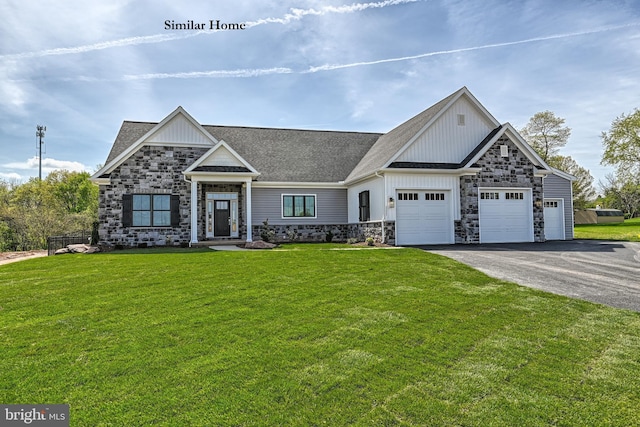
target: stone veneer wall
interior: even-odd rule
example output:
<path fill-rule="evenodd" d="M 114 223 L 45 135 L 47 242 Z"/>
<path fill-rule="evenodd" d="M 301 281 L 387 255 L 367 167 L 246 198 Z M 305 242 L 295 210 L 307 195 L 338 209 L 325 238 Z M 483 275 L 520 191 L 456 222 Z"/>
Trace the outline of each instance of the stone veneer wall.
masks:
<path fill-rule="evenodd" d="M 534 166 L 526 156 L 504 135 L 481 157 L 477 164 L 483 170 L 474 176 L 460 176 L 461 218 L 455 222 L 455 243 L 480 243 L 478 192 L 478 187 L 500 187 L 531 188 L 532 192 L 534 239 L 535 243 L 544 241 L 544 225 L 542 201 L 543 195 L 542 177 L 534 177 Z M 503 158 L 500 154 L 500 145 L 507 145 L 509 149 L 509 158 Z"/>
<path fill-rule="evenodd" d="M 111 186 L 100 186 L 100 200 L 99 215 L 100 227 L 99 232 L 101 244 L 116 245 L 127 247 L 143 245 L 153 246 L 158 245 L 176 245 L 188 243 L 190 239 L 190 183 L 185 181 L 181 172 L 206 152 L 206 148 L 194 148 L 145 146 L 116 168 L 110 175 Z M 122 223 L 122 195 L 135 194 L 176 194 L 180 196 L 180 223 L 178 227 L 135 227 L 123 228 Z M 199 193 L 204 194 L 200 185 Z"/>
<path fill-rule="evenodd" d="M 382 221 L 375 221 L 366 223 L 344 224 L 308 225 L 268 225 L 269 229 L 275 232 L 275 236 L 274 240 L 277 242 L 289 242 L 293 241 L 302 242 L 325 242 L 327 237 L 328 232 L 333 233 L 333 242 L 344 242 L 351 238 L 355 238 L 359 241 L 365 241 L 368 237 L 372 237 L 375 242 L 382 243 L 395 244 L 395 221 L 385 221 L 385 235 L 383 243 L 382 229 Z M 260 240 L 261 233 L 263 226 L 254 225 L 252 229 L 253 235 L 253 240 Z"/>
<path fill-rule="evenodd" d="M 244 194 L 242 184 L 224 183 L 203 183 L 199 188 L 198 198 L 199 202 L 198 211 L 198 219 L 206 219 L 206 193 L 238 193 L 238 218 L 239 238 L 245 238 L 246 234 L 246 217 L 244 203 Z M 207 240 L 206 235 L 206 220 L 200 220 L 198 223 L 198 240 L 200 241 Z"/>

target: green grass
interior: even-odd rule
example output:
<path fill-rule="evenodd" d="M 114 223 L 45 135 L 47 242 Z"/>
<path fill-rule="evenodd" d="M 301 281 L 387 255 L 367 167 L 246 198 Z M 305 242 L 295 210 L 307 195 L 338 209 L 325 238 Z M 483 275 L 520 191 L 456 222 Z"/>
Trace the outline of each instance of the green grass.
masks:
<path fill-rule="evenodd" d="M 365 426 L 407 426 L 460 425 L 466 426 L 639 425 L 640 409 L 640 314 L 556 296 L 496 280 L 446 258 L 414 249 L 330 250 L 341 245 L 294 245 L 290 251 L 223 252 L 205 251 L 137 251 L 127 254 L 69 255 L 30 260 L 0 267 L 0 403 L 68 403 L 71 408 L 71 426 L 187 426 L 350 425 Z"/>
<path fill-rule="evenodd" d="M 625 220 L 624 223 L 600 224 L 595 224 L 575 225 L 574 230 L 574 237 L 577 239 L 615 240 L 620 241 L 631 241 L 640 242 L 640 218 L 635 218 L 633 219 Z"/>

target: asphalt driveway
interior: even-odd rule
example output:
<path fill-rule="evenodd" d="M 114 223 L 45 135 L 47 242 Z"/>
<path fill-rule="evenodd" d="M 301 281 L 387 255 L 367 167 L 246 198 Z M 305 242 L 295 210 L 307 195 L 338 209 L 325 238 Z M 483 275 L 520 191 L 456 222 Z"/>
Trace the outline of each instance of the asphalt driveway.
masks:
<path fill-rule="evenodd" d="M 572 241 L 553 241 L 542 243 L 494 244 L 478 245 L 430 246 L 421 246 L 422 249 L 449 257 L 473 267 L 491 276 L 530 287 L 562 295 L 640 312 L 640 243 L 601 241 L 576 240 Z"/>

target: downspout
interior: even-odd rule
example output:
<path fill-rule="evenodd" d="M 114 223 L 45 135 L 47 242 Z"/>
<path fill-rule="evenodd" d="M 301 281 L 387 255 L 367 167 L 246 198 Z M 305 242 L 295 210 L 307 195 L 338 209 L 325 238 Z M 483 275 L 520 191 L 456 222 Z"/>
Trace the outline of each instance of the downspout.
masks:
<path fill-rule="evenodd" d="M 383 213 L 381 223 L 382 244 L 386 243 L 385 220 L 386 216 L 387 204 L 387 197 L 386 176 L 384 175 L 380 175 L 378 170 L 377 172 L 376 170 L 375 174 L 378 178 L 382 178 L 383 180 L 384 191 L 383 208 Z"/>

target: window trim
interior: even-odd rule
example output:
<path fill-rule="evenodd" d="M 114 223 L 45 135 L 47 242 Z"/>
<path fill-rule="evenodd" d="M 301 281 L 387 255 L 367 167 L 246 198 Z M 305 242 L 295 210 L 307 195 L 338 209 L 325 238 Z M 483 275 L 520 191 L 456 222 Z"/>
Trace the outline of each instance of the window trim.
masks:
<path fill-rule="evenodd" d="M 281 219 L 292 220 L 317 219 L 318 209 L 318 199 L 317 194 L 307 193 L 282 193 L 280 205 L 281 209 Z M 294 196 L 304 197 L 314 197 L 314 216 L 295 216 L 295 202 L 294 205 L 294 216 L 285 216 L 285 208 L 284 203 L 285 197 L 296 197 Z M 305 201 L 303 206 L 306 212 L 306 199 L 302 199 Z"/>

